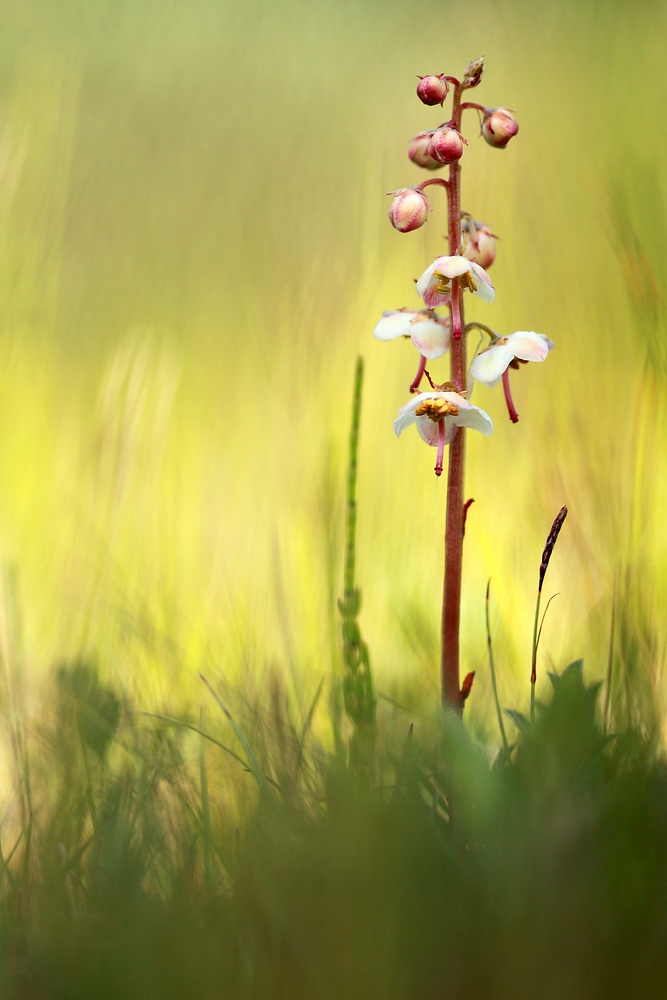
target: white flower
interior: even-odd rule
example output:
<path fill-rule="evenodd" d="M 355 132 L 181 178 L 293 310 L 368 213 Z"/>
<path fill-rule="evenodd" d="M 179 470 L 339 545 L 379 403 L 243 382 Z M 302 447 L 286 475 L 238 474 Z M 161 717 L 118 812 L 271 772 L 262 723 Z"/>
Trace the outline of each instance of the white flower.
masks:
<path fill-rule="evenodd" d="M 448 349 L 450 341 L 449 318 L 442 318 L 429 309 L 416 311 L 405 309 L 384 312 L 374 331 L 374 337 L 379 340 L 386 341 L 400 337 L 409 337 L 421 355 L 431 360 L 441 357 Z"/>
<path fill-rule="evenodd" d="M 409 424 L 416 423 L 419 434 L 426 443 L 438 448 L 435 469 L 436 477 L 442 474 L 444 447 L 452 441 L 458 427 L 466 427 L 477 430 L 486 435 L 490 435 L 493 430 L 493 423 L 486 412 L 468 402 L 464 397 L 453 391 L 433 391 L 417 394 L 400 411 L 393 425 L 398 437 Z"/>
<path fill-rule="evenodd" d="M 510 366 L 518 367 L 517 361 L 527 362 L 531 361 L 540 362 L 545 360 L 549 352 L 554 346 L 552 341 L 545 336 L 531 331 L 518 331 L 508 336 L 495 339 L 490 346 L 478 354 L 473 360 L 470 367 L 470 374 L 475 380 L 490 386 L 496 385 Z"/>
<path fill-rule="evenodd" d="M 456 427 L 461 426 L 477 430 L 486 435 L 491 435 L 493 428 L 493 423 L 486 412 L 467 401 L 464 397 L 453 391 L 431 391 L 418 394 L 411 398 L 407 404 L 399 410 L 399 415 L 394 422 L 395 431 L 398 437 L 405 428 L 416 422 L 419 434 L 427 444 L 434 446 L 438 443 L 438 423 L 444 418 L 446 444 L 453 438 Z"/>
<path fill-rule="evenodd" d="M 493 302 L 495 295 L 495 289 L 485 271 L 476 263 L 461 256 L 441 256 L 424 272 L 417 282 L 417 291 L 424 301 L 427 307 L 431 308 L 449 301 L 452 280 L 456 280 L 463 288 L 467 288 L 487 302 Z"/>

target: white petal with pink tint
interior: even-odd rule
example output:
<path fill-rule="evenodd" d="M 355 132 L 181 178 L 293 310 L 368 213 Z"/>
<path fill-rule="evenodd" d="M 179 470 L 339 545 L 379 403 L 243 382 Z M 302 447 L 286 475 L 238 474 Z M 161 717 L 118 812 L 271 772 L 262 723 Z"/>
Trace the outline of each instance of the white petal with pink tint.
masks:
<path fill-rule="evenodd" d="M 467 404 L 466 408 L 461 410 L 458 416 L 447 417 L 448 422 L 450 419 L 455 425 L 473 429 L 487 436 L 491 434 L 493 430 L 493 424 L 491 419 L 485 411 L 471 404 Z"/>
<path fill-rule="evenodd" d="M 378 340 L 387 341 L 403 336 L 410 336 L 410 323 L 413 318 L 418 315 L 418 312 L 405 309 L 389 311 L 383 312 L 382 317 L 375 327 L 373 336 Z"/>
<path fill-rule="evenodd" d="M 470 366 L 470 375 L 474 380 L 490 386 L 495 386 L 514 359 L 514 355 L 501 345 L 495 344 L 475 356 Z"/>
<path fill-rule="evenodd" d="M 474 280 L 477 287 L 475 293 L 485 301 L 492 302 L 495 295 L 495 290 L 486 272 L 478 265 L 464 257 L 457 255 L 439 257 L 426 270 L 417 281 L 416 288 L 418 293 L 429 308 L 446 303 L 449 299 L 449 292 L 441 292 L 437 290 L 443 279 L 454 279 L 466 273 L 470 273 Z"/>
<path fill-rule="evenodd" d="M 470 264 L 473 275 L 476 280 L 477 288 L 475 294 L 479 296 L 482 300 L 488 303 L 493 303 L 495 296 L 495 289 L 490 280 L 485 270 L 475 262 L 471 260 Z"/>
<path fill-rule="evenodd" d="M 552 341 L 543 335 L 530 331 L 517 331 L 509 336 L 498 339 L 474 358 L 470 366 L 470 374 L 473 379 L 489 386 L 495 386 L 515 358 L 526 361 L 543 362 L 554 345 Z"/>
<path fill-rule="evenodd" d="M 410 337 L 414 345 L 423 356 L 430 360 L 440 358 L 448 349 L 450 340 L 449 319 L 439 316 L 431 310 L 414 310 L 403 309 L 384 312 L 374 331 L 374 338 L 385 341 L 401 337 Z"/>
<path fill-rule="evenodd" d="M 508 336 L 506 349 L 511 351 L 513 355 L 521 360 L 539 362 L 544 361 L 553 347 L 553 342 L 545 336 L 531 331 L 518 331 Z"/>
<path fill-rule="evenodd" d="M 492 434 L 493 424 L 487 413 L 470 403 L 456 392 L 447 391 L 443 392 L 432 391 L 418 394 L 399 410 L 399 414 L 394 423 L 395 433 L 399 436 L 405 428 L 416 422 L 421 436 L 428 444 L 437 445 L 437 422 L 424 415 L 416 416 L 415 411 L 424 400 L 431 399 L 443 399 L 460 410 L 457 415 L 448 415 L 444 418 L 446 432 L 445 443 L 449 443 L 453 437 L 455 426 L 463 426 L 477 430 L 486 435 Z M 435 431 L 431 432 L 426 427 L 425 421 L 433 425 Z"/>
<path fill-rule="evenodd" d="M 450 346 L 449 320 L 438 317 L 434 314 L 430 316 L 420 313 L 410 322 L 410 335 L 412 342 L 419 352 L 430 361 L 442 357 Z"/>
<path fill-rule="evenodd" d="M 429 446 L 437 447 L 439 434 L 439 423 L 432 420 L 426 415 L 422 415 L 416 418 L 416 424 L 419 435 Z"/>

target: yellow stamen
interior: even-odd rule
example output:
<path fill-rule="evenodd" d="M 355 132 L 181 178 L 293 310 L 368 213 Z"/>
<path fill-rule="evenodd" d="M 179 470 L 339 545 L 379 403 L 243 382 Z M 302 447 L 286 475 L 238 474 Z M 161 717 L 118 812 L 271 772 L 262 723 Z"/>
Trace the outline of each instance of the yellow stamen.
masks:
<path fill-rule="evenodd" d="M 444 417 L 448 415 L 455 416 L 459 414 L 459 408 L 443 399 L 426 399 L 415 409 L 415 415 L 420 416 L 424 415 L 433 421 L 437 422 Z"/>
<path fill-rule="evenodd" d="M 467 288 L 472 292 L 475 292 L 477 289 L 477 284 L 470 271 L 468 271 L 457 277 L 459 283 L 462 287 Z"/>
<path fill-rule="evenodd" d="M 444 295 L 449 294 L 451 286 L 450 283 L 452 280 L 438 271 L 434 271 L 434 276 L 437 280 L 435 288 L 435 292 L 440 295 Z"/>

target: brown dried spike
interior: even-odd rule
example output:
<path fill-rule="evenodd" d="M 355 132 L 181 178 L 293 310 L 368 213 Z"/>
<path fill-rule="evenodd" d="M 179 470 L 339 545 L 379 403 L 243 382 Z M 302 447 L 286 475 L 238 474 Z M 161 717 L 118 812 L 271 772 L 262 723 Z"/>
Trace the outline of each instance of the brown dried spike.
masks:
<path fill-rule="evenodd" d="M 542 556 L 539 573 L 539 583 L 538 590 L 541 591 L 548 566 L 558 537 L 568 512 L 567 506 L 563 506 L 558 513 L 554 520 L 545 545 Z"/>

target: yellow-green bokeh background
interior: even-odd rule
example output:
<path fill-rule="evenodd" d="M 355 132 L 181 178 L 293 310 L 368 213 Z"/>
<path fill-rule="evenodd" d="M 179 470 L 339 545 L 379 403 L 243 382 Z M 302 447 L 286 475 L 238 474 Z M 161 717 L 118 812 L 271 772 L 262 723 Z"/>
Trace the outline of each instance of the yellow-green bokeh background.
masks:
<path fill-rule="evenodd" d="M 660 687 L 665 621 L 667 539 L 662 296 L 665 275 L 664 48 L 667 11 L 661 3 L 387 2 L 339 0 L 59 0 L 6 5 L 0 17 L 0 556 L 5 569 L 3 655 L 21 655 L 27 678 L 39 678 L 60 658 L 90 654 L 149 706 L 199 697 L 197 671 L 204 668 L 253 685 L 277 668 L 303 693 L 337 665 L 334 598 L 340 586 L 346 446 L 354 356 L 365 354 L 367 375 L 362 424 L 358 569 L 364 596 L 362 621 L 381 692 L 436 691 L 445 489 L 432 475 L 433 455 L 413 432 L 396 441 L 391 424 L 417 361 L 409 343 L 377 344 L 370 335 L 382 309 L 418 304 L 412 281 L 443 247 L 444 199 L 433 193 L 434 213 L 422 231 L 400 236 L 388 225 L 386 192 L 424 178 L 405 156 L 410 135 L 439 123 L 439 110 L 423 108 L 414 95 L 415 73 L 460 72 L 469 59 L 484 53 L 488 69 L 474 99 L 519 109 L 520 136 L 502 153 L 482 143 L 472 114 L 463 164 L 464 206 L 503 237 L 493 275 L 496 303 L 468 305 L 468 314 L 504 332 L 533 328 L 552 337 L 557 347 L 545 365 L 522 370 L 514 381 L 520 424 L 508 424 L 500 391 L 478 387 L 475 398 L 497 421 L 493 437 L 471 439 L 463 621 L 464 666 L 480 671 L 471 710 L 483 723 L 491 708 L 483 625 L 485 580 L 493 577 L 493 623 L 503 701 L 525 704 L 537 564 L 551 520 L 564 502 L 571 510 L 547 580 L 546 594 L 560 592 L 544 627 L 542 668 L 583 654 L 592 678 L 605 671 L 613 580 L 619 578 L 617 666 Z"/>

